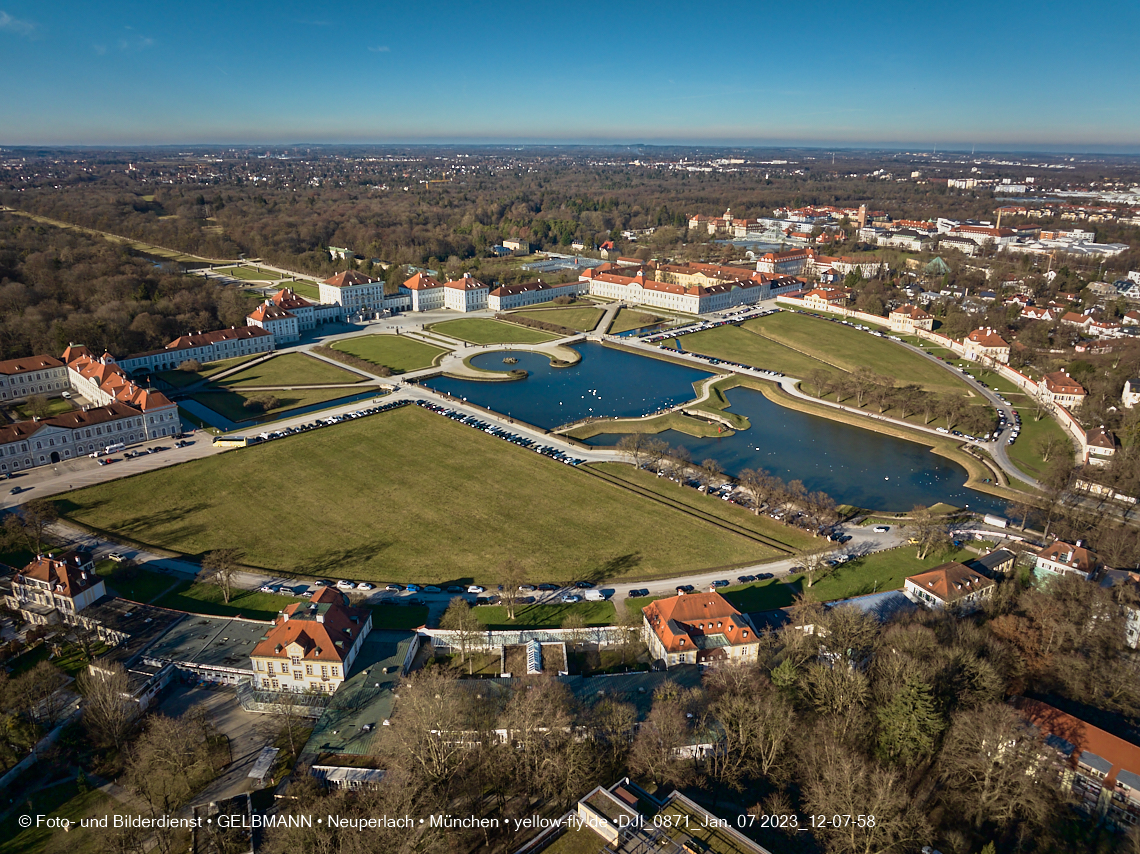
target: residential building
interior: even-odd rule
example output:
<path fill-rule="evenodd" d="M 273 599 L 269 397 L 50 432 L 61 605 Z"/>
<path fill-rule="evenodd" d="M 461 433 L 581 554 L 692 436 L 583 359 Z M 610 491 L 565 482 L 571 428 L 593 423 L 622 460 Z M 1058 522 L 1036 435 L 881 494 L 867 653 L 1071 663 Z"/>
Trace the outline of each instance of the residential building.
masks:
<path fill-rule="evenodd" d="M 1020 317 L 1027 320 L 1034 320 L 1043 321 L 1051 323 L 1055 320 L 1057 316 L 1052 308 L 1046 307 L 1029 306 L 1022 309 Z"/>
<path fill-rule="evenodd" d="M 41 555 L 13 576 L 10 593 L 4 598 L 7 607 L 20 613 L 24 620 L 34 625 L 45 625 L 57 623 L 80 625 L 79 613 L 106 594 L 104 581 L 96 574 L 92 553 L 79 549 L 66 552 L 56 557 Z"/>
<path fill-rule="evenodd" d="M 939 240 L 938 246 L 939 250 L 949 249 L 953 249 L 964 253 L 971 257 L 977 254 L 980 248 L 979 244 L 970 237 L 962 236 L 943 235 Z"/>
<path fill-rule="evenodd" d="M 845 306 L 851 296 L 852 292 L 840 289 L 832 289 L 816 288 L 804 294 L 802 298 L 805 308 L 817 311 L 826 311 Z"/>
<path fill-rule="evenodd" d="M 980 572 L 990 578 L 1001 578 L 1013 571 L 1016 563 L 1016 554 L 1008 549 L 1001 548 L 975 559 L 968 561 L 965 565 Z"/>
<path fill-rule="evenodd" d="M 307 691 L 333 693 L 345 679 L 372 625 L 371 614 L 367 609 L 349 607 L 345 595 L 332 588 L 326 587 L 320 589 L 309 602 L 293 603 L 279 613 L 274 623 L 250 654 L 256 686 L 264 690 L 302 693 Z"/>
<path fill-rule="evenodd" d="M 444 286 L 444 308 L 466 313 L 486 309 L 488 305 L 489 286 L 471 276 L 470 272 L 464 274 L 460 279 L 448 281 Z"/>
<path fill-rule="evenodd" d="M 1062 315 L 1061 319 L 1061 323 L 1079 328 L 1083 331 L 1087 329 L 1092 320 L 1091 315 L 1078 312 L 1069 311 Z"/>
<path fill-rule="evenodd" d="M 583 288 L 579 282 L 573 282 L 552 286 L 538 279 L 537 281 L 511 285 L 502 285 L 489 292 L 487 299 L 487 308 L 496 312 L 520 308 L 539 303 L 548 302 L 563 296 L 576 297 Z"/>
<path fill-rule="evenodd" d="M 1040 396 L 1047 402 L 1070 409 L 1079 408 L 1087 394 L 1086 390 L 1076 381 L 1070 377 L 1067 371 L 1063 370 L 1045 375 L 1042 382 L 1038 386 Z"/>
<path fill-rule="evenodd" d="M 905 304 L 891 311 L 889 315 L 890 326 L 893 331 L 898 332 L 912 334 L 917 330 L 932 331 L 934 318 L 931 314 L 920 308 L 911 304 Z"/>
<path fill-rule="evenodd" d="M 1133 744 L 1045 703 L 1022 698 L 1015 703 L 1024 721 L 1037 731 L 1049 752 L 1061 789 L 1075 798 L 1077 808 L 1089 816 L 1104 821 L 1119 830 L 1128 830 L 1140 823 L 1140 746 Z"/>
<path fill-rule="evenodd" d="M 1103 426 L 1087 431 L 1083 443 L 1084 463 L 1094 465 L 1106 465 L 1110 463 L 1117 450 L 1118 444 L 1114 434 Z"/>
<path fill-rule="evenodd" d="M 738 663 L 756 660 L 758 652 L 757 632 L 747 616 L 740 613 L 723 597 L 715 592 L 681 595 L 655 601 L 643 609 L 643 635 L 653 658 L 661 660 L 669 667 L 681 664 L 711 665 L 726 662 Z"/>
<path fill-rule="evenodd" d="M 1058 540 L 1037 552 L 1034 573 L 1043 580 L 1066 574 L 1074 574 L 1087 580 L 1101 565 L 1097 555 L 1084 547 L 1082 540 L 1073 545 Z"/>
<path fill-rule="evenodd" d="M 34 394 L 50 397 L 58 397 L 69 388 L 66 365 L 60 360 L 45 354 L 18 359 L 14 359 L 0 362 L 0 401 L 18 400 Z"/>
<path fill-rule="evenodd" d="M 420 272 L 411 277 L 400 286 L 400 292 L 409 295 L 411 302 L 411 310 L 415 312 L 429 311 L 443 308 L 445 304 L 445 293 L 443 284 L 426 273 Z"/>
<path fill-rule="evenodd" d="M 320 302 L 329 305 L 339 305 L 342 309 L 342 316 L 346 317 L 366 311 L 382 309 L 384 301 L 384 282 L 361 272 L 352 270 L 340 272 L 319 284 Z"/>
<path fill-rule="evenodd" d="M 996 587 L 996 582 L 959 562 L 948 562 L 923 573 L 907 577 L 904 584 L 904 594 L 913 601 L 931 609 L 952 609 L 965 613 L 974 611 L 981 607 L 985 600 L 992 596 Z"/>
<path fill-rule="evenodd" d="M 290 342 L 300 340 L 300 327 L 298 318 L 288 310 L 278 307 L 271 299 L 267 299 L 246 317 L 247 325 L 254 326 L 265 330 L 273 334 L 277 342 Z"/>
<path fill-rule="evenodd" d="M 531 250 L 531 245 L 528 240 L 520 238 L 509 238 L 503 240 L 502 245 L 507 249 L 513 252 L 517 252 L 521 254 L 529 254 Z"/>
<path fill-rule="evenodd" d="M 1140 403 L 1140 379 L 1130 379 L 1125 382 L 1122 393 L 1122 405 L 1126 408 L 1132 408 Z"/>
<path fill-rule="evenodd" d="M 964 357 L 975 361 L 984 362 L 990 360 L 1004 364 L 1009 363 L 1010 345 L 991 328 L 979 328 L 970 333 L 963 341 Z"/>
<path fill-rule="evenodd" d="M 951 229 L 949 233 L 951 237 L 963 237 L 971 239 L 980 246 L 993 246 L 1001 248 L 1016 241 L 1017 235 L 1012 229 L 970 224 L 961 224 Z"/>

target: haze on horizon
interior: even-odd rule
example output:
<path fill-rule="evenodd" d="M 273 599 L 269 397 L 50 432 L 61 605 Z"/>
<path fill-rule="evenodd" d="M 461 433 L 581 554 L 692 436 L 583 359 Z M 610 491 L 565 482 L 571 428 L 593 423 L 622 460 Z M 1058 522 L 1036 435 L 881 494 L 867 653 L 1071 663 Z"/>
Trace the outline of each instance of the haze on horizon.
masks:
<path fill-rule="evenodd" d="M 902 146 L 948 149 L 1140 152 L 1140 58 L 1133 43 L 1140 26 L 1140 5 L 1114 2 L 1091 9 L 1056 3 L 966 4 L 922 9 L 899 3 L 850 4 L 837 8 L 792 6 L 701 12 L 689 3 L 594 4 L 334 3 L 117 2 L 108 7 L 71 1 L 49 7 L 29 0 L 0 0 L 0 68 L 7 96 L 0 101 L 0 145 L 294 144 L 299 143 L 644 143 L 648 144 Z"/>

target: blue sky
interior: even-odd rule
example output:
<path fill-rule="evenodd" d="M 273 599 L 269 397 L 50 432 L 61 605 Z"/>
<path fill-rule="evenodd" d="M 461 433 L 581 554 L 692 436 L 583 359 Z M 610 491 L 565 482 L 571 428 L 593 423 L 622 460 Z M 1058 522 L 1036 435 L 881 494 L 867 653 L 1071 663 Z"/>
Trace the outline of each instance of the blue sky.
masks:
<path fill-rule="evenodd" d="M 1096 4 L 1000 2 L 815 4 L 759 2 L 741 4 L 544 2 L 268 3 L 259 0 L 110 2 L 0 0 L 0 144 L 89 144 L 505 141 L 888 145 L 1140 151 L 1140 2 Z"/>

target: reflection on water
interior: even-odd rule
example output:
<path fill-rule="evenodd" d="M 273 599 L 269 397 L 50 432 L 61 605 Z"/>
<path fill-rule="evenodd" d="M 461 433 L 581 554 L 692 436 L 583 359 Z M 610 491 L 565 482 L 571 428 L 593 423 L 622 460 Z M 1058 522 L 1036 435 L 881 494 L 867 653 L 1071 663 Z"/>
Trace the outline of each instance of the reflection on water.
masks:
<path fill-rule="evenodd" d="M 779 406 L 752 389 L 739 388 L 728 392 L 732 411 L 749 417 L 752 427 L 731 436 L 700 439 L 670 430 L 659 435 L 666 443 L 688 447 L 695 461 L 715 458 L 726 472 L 734 475 L 744 468 L 763 468 L 786 480 L 800 479 L 810 491 L 824 490 L 838 502 L 896 512 L 940 502 L 987 512 L 1002 512 L 1002 501 L 963 487 L 967 474 L 962 467 L 932 453 L 926 446 Z M 502 371 L 521 367 L 531 374 L 518 382 L 482 382 L 438 377 L 424 384 L 547 429 L 590 416 L 635 417 L 685 402 L 693 398 L 692 383 L 709 375 L 699 370 L 586 342 L 576 348 L 584 355 L 578 366 L 554 369 L 546 356 L 516 350 L 481 354 L 471 362 L 480 369 Z M 590 444 L 609 445 L 621 438 L 609 433 L 590 440 Z M 503 364 L 508 357 L 518 358 L 518 364 Z"/>

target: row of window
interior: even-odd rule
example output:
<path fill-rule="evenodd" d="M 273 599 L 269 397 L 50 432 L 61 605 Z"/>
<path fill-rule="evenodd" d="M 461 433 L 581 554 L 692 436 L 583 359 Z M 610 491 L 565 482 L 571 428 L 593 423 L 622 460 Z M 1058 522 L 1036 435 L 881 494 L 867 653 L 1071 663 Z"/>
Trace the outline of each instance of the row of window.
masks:
<path fill-rule="evenodd" d="M 339 678 L 339 666 L 320 665 L 320 675 L 326 678 L 330 676 Z M 290 665 L 284 662 L 279 662 L 280 674 L 288 675 Z M 304 664 L 305 675 L 314 676 L 314 664 Z M 265 671 L 271 675 L 275 672 L 273 661 L 265 662 Z M 300 657 L 293 656 L 290 663 L 295 667 L 300 667 Z M 303 678 L 299 669 L 294 671 L 294 678 L 299 679 Z M 263 662 L 257 661 L 257 670 L 263 670 Z"/>

